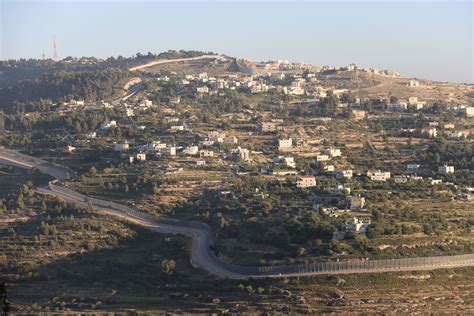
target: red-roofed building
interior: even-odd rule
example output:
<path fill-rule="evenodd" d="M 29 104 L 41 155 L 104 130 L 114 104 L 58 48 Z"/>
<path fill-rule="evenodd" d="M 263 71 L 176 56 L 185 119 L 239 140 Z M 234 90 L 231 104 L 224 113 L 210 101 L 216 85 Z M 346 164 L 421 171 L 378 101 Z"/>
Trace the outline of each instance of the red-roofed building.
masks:
<path fill-rule="evenodd" d="M 297 187 L 300 188 L 305 188 L 312 187 L 316 186 L 316 180 L 314 176 L 301 176 L 297 181 Z"/>

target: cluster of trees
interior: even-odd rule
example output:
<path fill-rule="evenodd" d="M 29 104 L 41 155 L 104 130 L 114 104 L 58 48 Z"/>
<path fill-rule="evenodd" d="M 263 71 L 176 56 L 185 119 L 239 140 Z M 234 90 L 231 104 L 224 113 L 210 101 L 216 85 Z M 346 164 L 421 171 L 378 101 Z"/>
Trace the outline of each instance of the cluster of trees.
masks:
<path fill-rule="evenodd" d="M 87 66 L 92 64 L 94 65 L 113 66 L 122 65 L 124 66 L 130 63 L 137 62 L 142 62 L 148 59 L 153 59 L 157 58 L 162 59 L 188 58 L 192 57 L 196 57 L 207 54 L 216 54 L 212 52 L 206 52 L 191 50 L 188 51 L 184 50 L 168 50 L 168 51 L 157 54 L 150 52 L 146 54 L 138 53 L 130 57 L 125 57 L 120 55 L 116 57 L 112 56 L 104 60 L 97 59 L 96 57 L 85 57 L 77 58 L 70 56 L 68 56 L 57 62 L 49 58 L 47 59 L 32 59 L 34 58 L 26 59 L 24 58 L 18 59 L 0 60 L 0 69 L 5 70 L 11 68 L 36 68 L 40 67 L 57 68 L 63 68 L 66 66 L 73 66 L 80 65 Z"/>
<path fill-rule="evenodd" d="M 368 238 L 376 238 L 382 235 L 409 235 L 420 231 L 419 227 L 414 225 L 404 224 L 398 224 L 386 222 L 377 222 L 379 223 L 370 224 L 367 228 L 366 234 Z"/>
<path fill-rule="evenodd" d="M 428 150 L 421 155 L 423 160 L 424 160 L 428 163 L 433 164 L 437 166 L 442 163 L 449 163 L 454 164 L 458 168 L 473 170 L 474 168 L 474 161 L 471 159 L 474 155 L 474 146 L 468 141 L 462 142 L 448 142 L 442 138 L 438 138 L 428 146 Z"/>
<path fill-rule="evenodd" d="M 41 105 L 50 101 L 54 102 L 75 99 L 84 99 L 90 101 L 96 101 L 109 97 L 114 94 L 118 82 L 128 76 L 128 72 L 115 68 L 101 70 L 69 72 L 65 71 L 59 71 L 52 74 L 46 74 L 37 78 L 29 80 L 22 80 L 10 85 L 6 86 L 0 88 L 0 108 L 3 108 L 5 112 L 10 113 L 40 110 Z"/>
<path fill-rule="evenodd" d="M 341 113 L 340 112 L 337 107 L 339 100 L 333 95 L 329 95 L 319 101 L 318 105 L 309 105 L 311 106 L 301 104 L 294 107 L 294 109 L 290 112 L 290 116 L 303 117 L 325 116 L 334 117 Z"/>

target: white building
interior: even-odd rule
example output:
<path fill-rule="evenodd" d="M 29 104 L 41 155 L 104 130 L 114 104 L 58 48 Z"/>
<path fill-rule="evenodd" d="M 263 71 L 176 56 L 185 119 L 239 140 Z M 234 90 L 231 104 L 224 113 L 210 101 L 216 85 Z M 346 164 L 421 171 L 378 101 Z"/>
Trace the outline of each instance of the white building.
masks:
<path fill-rule="evenodd" d="M 354 110 L 353 108 L 352 113 L 355 120 L 361 120 L 365 119 L 366 115 L 366 112 L 363 110 Z"/>
<path fill-rule="evenodd" d="M 323 168 L 325 172 L 334 172 L 335 170 L 335 169 L 334 165 L 325 165 Z"/>
<path fill-rule="evenodd" d="M 242 161 L 246 162 L 250 161 L 250 152 L 249 150 L 244 148 L 238 147 L 237 152 L 239 156 L 239 160 Z"/>
<path fill-rule="evenodd" d="M 275 132 L 277 129 L 277 127 L 275 123 L 273 122 L 261 122 L 259 125 L 260 131 L 263 133 L 271 132 Z"/>
<path fill-rule="evenodd" d="M 198 143 L 205 147 L 208 147 L 214 145 L 214 141 L 212 140 L 203 140 L 205 141 L 201 141 Z"/>
<path fill-rule="evenodd" d="M 474 117 L 474 107 L 465 107 L 460 109 L 460 112 L 468 117 Z"/>
<path fill-rule="evenodd" d="M 200 157 L 214 157 L 214 152 L 210 150 L 200 150 L 199 153 Z"/>
<path fill-rule="evenodd" d="M 426 106 L 426 102 L 424 101 L 419 101 L 417 102 L 413 105 L 416 110 L 418 110 L 422 109 Z"/>
<path fill-rule="evenodd" d="M 289 89 L 288 92 L 289 95 L 304 95 L 305 93 L 305 89 L 304 89 L 300 87 L 293 87 Z"/>
<path fill-rule="evenodd" d="M 390 104 L 388 105 L 388 109 L 394 111 L 403 111 L 407 110 L 408 105 L 407 102 L 402 101 L 398 103 Z"/>
<path fill-rule="evenodd" d="M 294 157 L 290 156 L 279 156 L 275 158 L 274 157 L 273 161 L 276 166 L 280 166 L 290 168 L 296 168 L 296 164 L 294 160 Z"/>
<path fill-rule="evenodd" d="M 146 151 L 150 153 L 153 153 L 160 152 L 167 147 L 165 143 L 161 143 L 160 141 L 154 141 L 144 146 L 142 146 L 141 145 L 140 150 Z"/>
<path fill-rule="evenodd" d="M 152 106 L 153 104 L 154 103 L 150 100 L 143 100 L 139 105 L 140 108 L 148 108 Z"/>
<path fill-rule="evenodd" d="M 391 177 L 391 173 L 378 170 L 368 170 L 367 173 L 367 177 L 368 177 L 373 181 L 385 181 Z"/>
<path fill-rule="evenodd" d="M 196 163 L 197 166 L 202 166 L 206 165 L 206 161 L 204 160 L 197 160 Z"/>
<path fill-rule="evenodd" d="M 364 208 L 365 204 L 365 198 L 360 196 L 353 196 L 351 197 L 350 198 L 350 209 L 353 210 L 361 210 Z"/>
<path fill-rule="evenodd" d="M 126 116 L 129 117 L 133 117 L 135 114 L 133 109 L 127 108 L 126 111 Z"/>
<path fill-rule="evenodd" d="M 129 144 L 126 140 L 124 143 L 120 144 L 114 144 L 114 151 L 121 152 L 125 152 L 129 150 Z"/>
<path fill-rule="evenodd" d="M 175 132 L 180 131 L 184 131 L 184 129 L 185 129 L 183 125 L 174 125 L 176 126 L 171 126 L 170 129 L 170 131 Z"/>
<path fill-rule="evenodd" d="M 285 149 L 287 148 L 291 148 L 292 146 L 292 139 L 290 138 L 288 139 L 280 139 L 279 142 L 279 150 Z"/>
<path fill-rule="evenodd" d="M 407 164 L 407 168 L 406 166 L 407 171 L 411 172 L 415 172 L 419 170 L 420 166 L 421 165 L 413 163 L 411 164 Z"/>
<path fill-rule="evenodd" d="M 139 161 L 145 161 L 146 159 L 146 153 L 138 153 L 135 155 L 135 159 Z"/>
<path fill-rule="evenodd" d="M 200 154 L 199 153 L 199 147 L 197 146 L 188 146 L 183 150 L 183 154 L 192 156 Z"/>
<path fill-rule="evenodd" d="M 160 148 L 159 153 L 164 156 L 176 156 L 176 147 L 174 146 L 165 146 L 164 148 Z"/>
<path fill-rule="evenodd" d="M 271 73 L 270 79 L 273 81 L 280 81 L 285 79 L 285 74 L 283 73 Z"/>
<path fill-rule="evenodd" d="M 111 120 L 107 119 L 102 123 L 101 123 L 100 127 L 102 130 L 107 129 L 114 128 L 118 125 L 117 124 L 115 120 Z"/>
<path fill-rule="evenodd" d="M 408 99 L 408 103 L 411 105 L 416 105 L 418 102 L 418 98 L 413 96 L 410 96 Z"/>
<path fill-rule="evenodd" d="M 282 162 L 286 167 L 291 168 L 296 168 L 296 164 L 294 160 L 294 157 L 289 156 L 285 156 L 284 158 L 283 156 Z"/>
<path fill-rule="evenodd" d="M 317 155 L 316 158 L 317 161 L 320 162 L 329 161 L 330 159 L 331 158 L 327 155 Z"/>
<path fill-rule="evenodd" d="M 325 154 L 330 156 L 333 157 L 337 157 L 341 156 L 341 152 L 340 149 L 330 148 L 325 150 Z"/>
<path fill-rule="evenodd" d="M 355 71 L 357 68 L 356 64 L 352 63 L 353 64 L 350 64 L 346 67 L 348 71 Z"/>
<path fill-rule="evenodd" d="M 438 167 L 438 172 L 441 174 L 445 175 L 449 174 L 454 173 L 454 166 L 443 165 L 443 166 Z"/>
<path fill-rule="evenodd" d="M 336 178 L 339 179 L 345 178 L 350 179 L 352 179 L 353 175 L 353 171 L 350 169 L 346 169 L 348 170 L 338 170 L 336 173 Z"/>
<path fill-rule="evenodd" d="M 397 184 L 404 184 L 408 182 L 408 177 L 405 175 L 398 175 L 394 176 L 394 182 Z"/>
<path fill-rule="evenodd" d="M 414 79 L 410 80 L 408 86 L 411 87 L 417 87 L 421 84 L 416 80 L 412 80 Z"/>
<path fill-rule="evenodd" d="M 207 86 L 203 86 L 201 87 L 197 87 L 196 90 L 197 93 L 204 94 L 209 93 L 209 88 Z"/>
<path fill-rule="evenodd" d="M 370 224 L 370 220 L 361 220 L 355 217 L 353 217 L 353 218 L 345 222 L 341 225 L 341 229 L 345 232 L 365 233 L 367 228 Z"/>
<path fill-rule="evenodd" d="M 436 127 L 426 127 L 421 129 L 421 133 L 426 136 L 430 138 L 438 137 L 437 136 L 437 131 Z"/>

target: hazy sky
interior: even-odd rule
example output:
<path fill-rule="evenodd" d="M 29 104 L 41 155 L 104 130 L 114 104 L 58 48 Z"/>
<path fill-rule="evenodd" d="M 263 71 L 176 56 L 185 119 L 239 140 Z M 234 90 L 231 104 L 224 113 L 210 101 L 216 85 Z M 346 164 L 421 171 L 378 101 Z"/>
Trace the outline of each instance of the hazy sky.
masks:
<path fill-rule="evenodd" d="M 129 56 L 139 52 L 159 52 L 171 49 L 191 49 L 220 52 L 232 56 L 262 60 L 275 59 L 285 59 L 322 65 L 345 65 L 356 62 L 359 66 L 398 70 L 403 75 L 436 80 L 473 83 L 473 17 L 474 13 L 472 1 L 433 1 L 409 2 L 343 1 L 329 2 L 262 1 L 258 2 L 244 1 L 177 1 L 173 2 L 155 1 L 80 1 L 0 0 L 1 22 L 0 59 L 27 57 L 40 58 L 44 52 L 47 57 L 52 56 L 52 36 L 56 34 L 59 57 L 74 56 Z"/>

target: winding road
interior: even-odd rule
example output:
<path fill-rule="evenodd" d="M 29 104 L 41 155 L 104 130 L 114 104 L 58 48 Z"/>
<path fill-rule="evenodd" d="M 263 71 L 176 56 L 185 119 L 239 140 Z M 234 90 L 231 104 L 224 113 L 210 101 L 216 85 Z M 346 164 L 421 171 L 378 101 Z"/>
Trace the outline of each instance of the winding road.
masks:
<path fill-rule="evenodd" d="M 212 233 L 210 227 L 204 223 L 166 218 L 156 218 L 127 206 L 86 196 L 65 187 L 59 183 L 75 174 L 69 168 L 20 153 L 14 150 L 0 149 L 0 164 L 5 164 L 27 169 L 35 168 L 57 179 L 45 185 L 38 188 L 39 192 L 56 196 L 70 203 L 93 208 L 105 214 L 118 217 L 156 232 L 167 234 L 181 234 L 192 238 L 192 242 L 190 258 L 193 265 L 199 267 L 220 278 L 242 279 L 255 278 L 272 278 L 319 275 L 324 274 L 342 274 L 388 272 L 426 270 L 446 268 L 474 266 L 474 254 L 450 256 L 427 257 L 375 260 L 358 260 L 323 262 L 303 264 L 251 267 L 238 266 L 224 261 L 216 256 L 211 249 L 212 242 Z"/>
<path fill-rule="evenodd" d="M 171 63 L 192 61 L 204 59 L 212 59 L 225 60 L 227 59 L 224 55 L 206 54 L 208 55 L 203 55 L 195 57 L 182 58 L 174 59 L 162 59 L 154 61 L 141 65 L 130 68 L 129 67 L 129 71 L 134 71 L 139 70 L 150 67 L 155 65 Z"/>

